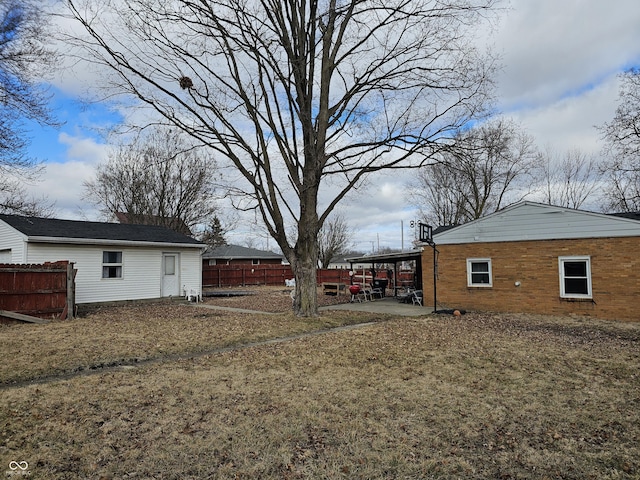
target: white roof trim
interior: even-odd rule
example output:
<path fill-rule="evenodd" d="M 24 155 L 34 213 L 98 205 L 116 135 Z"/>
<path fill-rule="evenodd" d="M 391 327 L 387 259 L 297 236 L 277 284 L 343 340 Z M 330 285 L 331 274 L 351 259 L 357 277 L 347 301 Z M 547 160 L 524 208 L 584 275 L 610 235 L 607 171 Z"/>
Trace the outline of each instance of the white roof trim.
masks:
<path fill-rule="evenodd" d="M 179 243 L 156 242 L 144 241 L 120 240 L 98 239 L 76 238 L 54 237 L 31 236 L 25 237 L 27 242 L 32 243 L 68 244 L 81 245 L 107 245 L 130 246 L 140 247 L 142 246 L 164 248 L 195 248 L 203 250 L 207 247 L 203 244 Z"/>
<path fill-rule="evenodd" d="M 481 218 L 434 235 L 435 244 L 493 243 L 497 242 L 597 238 L 622 237 L 640 237 L 640 221 L 622 217 L 537 203 L 528 201 L 523 201 Z"/>

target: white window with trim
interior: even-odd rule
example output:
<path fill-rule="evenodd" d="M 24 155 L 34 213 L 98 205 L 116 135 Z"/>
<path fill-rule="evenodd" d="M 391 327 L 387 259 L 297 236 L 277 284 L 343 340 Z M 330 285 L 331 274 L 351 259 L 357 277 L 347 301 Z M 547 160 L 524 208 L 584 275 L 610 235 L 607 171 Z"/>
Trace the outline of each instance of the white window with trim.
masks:
<path fill-rule="evenodd" d="M 567 256 L 559 258 L 560 294 L 561 298 L 574 298 L 579 299 L 581 298 L 588 299 L 592 298 L 591 272 L 589 256 Z"/>
<path fill-rule="evenodd" d="M 492 275 L 491 258 L 469 258 L 467 261 L 467 283 L 468 287 L 492 287 Z"/>
<path fill-rule="evenodd" d="M 122 251 L 103 251 L 102 268 L 102 279 L 109 279 L 122 278 Z"/>

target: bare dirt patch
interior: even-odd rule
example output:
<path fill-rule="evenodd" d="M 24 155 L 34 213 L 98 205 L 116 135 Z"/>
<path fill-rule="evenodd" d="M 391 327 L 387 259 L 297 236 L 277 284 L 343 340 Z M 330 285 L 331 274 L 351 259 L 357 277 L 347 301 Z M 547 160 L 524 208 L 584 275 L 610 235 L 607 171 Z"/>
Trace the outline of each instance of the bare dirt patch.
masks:
<path fill-rule="evenodd" d="M 194 358 L 0 391 L 0 459 L 6 466 L 11 461 L 27 461 L 32 478 L 65 479 L 84 478 L 277 479 L 356 478 L 453 479 L 640 479 L 640 325 L 590 320 L 517 315 L 468 314 L 458 318 L 450 316 L 392 319 L 359 329 L 206 355 Z M 227 338 L 246 337 L 272 316 L 239 316 L 238 331 Z M 177 349 L 198 344 L 186 318 L 170 336 Z M 118 328 L 104 330 L 103 348 L 107 348 L 111 334 L 118 338 Z M 68 352 L 61 350 L 49 354 L 53 361 Z"/>

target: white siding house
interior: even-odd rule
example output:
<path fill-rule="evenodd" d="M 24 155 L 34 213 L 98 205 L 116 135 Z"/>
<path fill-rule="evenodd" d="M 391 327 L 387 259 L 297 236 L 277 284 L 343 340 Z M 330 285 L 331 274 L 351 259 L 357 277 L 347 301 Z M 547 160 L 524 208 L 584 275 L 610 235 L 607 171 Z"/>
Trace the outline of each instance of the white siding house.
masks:
<path fill-rule="evenodd" d="M 202 276 L 201 254 L 205 246 L 192 238 L 163 227 L 156 226 L 74 221 L 10 215 L 0 215 L 0 263 L 32 264 L 65 260 L 73 261 L 76 271 L 76 300 L 77 304 L 111 301 L 136 300 L 175 296 L 201 296 Z"/>

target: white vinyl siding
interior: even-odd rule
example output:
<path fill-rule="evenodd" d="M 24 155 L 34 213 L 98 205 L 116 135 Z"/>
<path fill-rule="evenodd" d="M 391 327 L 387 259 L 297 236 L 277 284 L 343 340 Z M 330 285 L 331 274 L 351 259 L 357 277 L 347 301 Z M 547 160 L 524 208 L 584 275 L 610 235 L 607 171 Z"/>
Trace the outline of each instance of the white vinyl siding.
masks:
<path fill-rule="evenodd" d="M 467 260 L 467 287 L 492 287 L 492 279 L 491 258 L 471 258 Z"/>
<path fill-rule="evenodd" d="M 163 248 L 107 246 L 89 246 L 30 243 L 28 263 L 41 263 L 46 261 L 67 260 L 74 262 L 77 270 L 76 281 L 76 302 L 80 304 L 85 303 L 161 298 Z M 200 248 L 185 248 L 175 250 L 181 253 L 180 272 L 180 296 L 185 291 L 193 290 L 201 295 L 201 263 Z M 116 281 L 102 278 L 103 251 L 121 251 L 123 260 L 123 278 Z"/>
<path fill-rule="evenodd" d="M 8 225 L 4 222 L 0 220 L 0 249 L 10 254 L 5 253 L 3 257 L 3 263 L 14 263 L 19 264 L 26 263 L 25 242 L 25 236 Z"/>
<path fill-rule="evenodd" d="M 512 241 L 623 237 L 640 236 L 640 222 L 635 220 L 597 213 L 588 212 L 530 202 L 521 202 L 487 216 L 440 233 L 433 237 L 437 245 L 491 242 L 507 242 Z"/>
<path fill-rule="evenodd" d="M 590 257 L 586 256 L 569 256 L 567 257 L 559 257 L 560 296 L 563 298 L 588 299 L 592 298 Z"/>

